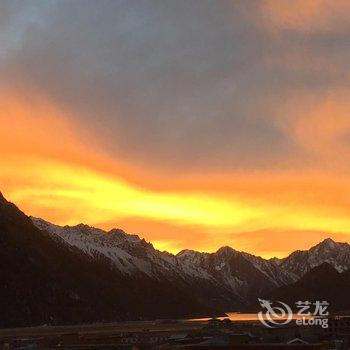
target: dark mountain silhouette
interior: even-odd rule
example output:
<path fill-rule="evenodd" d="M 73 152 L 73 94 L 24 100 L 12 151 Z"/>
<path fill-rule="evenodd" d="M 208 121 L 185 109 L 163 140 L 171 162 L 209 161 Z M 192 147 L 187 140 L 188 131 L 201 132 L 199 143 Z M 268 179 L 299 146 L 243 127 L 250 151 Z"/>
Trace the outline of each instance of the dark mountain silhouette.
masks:
<path fill-rule="evenodd" d="M 329 238 L 328 238 L 308 250 L 303 251 L 299 250 L 292 253 L 286 258 L 278 260 L 279 266 L 291 276 L 298 279 L 313 268 L 318 266 L 324 262 L 327 262 L 335 268 L 339 272 L 347 271 L 350 267 L 350 245 L 347 243 L 342 243 L 336 242 Z"/>
<path fill-rule="evenodd" d="M 209 307 L 200 303 L 184 289 L 179 289 L 166 281 L 149 279 L 143 276 L 136 277 L 123 275 L 111 265 L 109 261 L 102 256 L 92 258 L 80 250 L 53 239 L 50 234 L 35 227 L 30 219 L 13 204 L 8 202 L 0 194 L 0 309 L 2 313 L 0 320 L 0 327 L 24 326 L 44 324 L 63 324 L 86 323 L 100 321 L 113 321 L 127 319 L 193 316 L 210 312 Z"/>
<path fill-rule="evenodd" d="M 327 239 L 306 251 L 297 251 L 282 259 L 265 259 L 224 246 L 214 253 L 202 253 L 190 250 L 185 250 L 176 255 L 158 251 L 152 245 L 136 235 L 131 235 L 117 229 L 107 232 L 83 224 L 61 227 L 37 218 L 29 218 L 0 194 L 0 275 L 2 286 L 0 293 L 0 307 L 4 315 L 0 320 L 0 327 L 22 326 L 46 324 L 70 324 L 125 320 L 194 317 L 222 313 L 226 311 L 245 311 L 256 307 L 257 298 L 263 297 L 275 300 L 283 300 L 289 303 L 300 300 L 329 300 L 336 309 L 350 308 L 347 298 L 350 286 L 350 246 L 346 243 L 339 243 Z"/>
<path fill-rule="evenodd" d="M 336 270 L 333 266 L 326 262 L 325 262 L 309 271 L 295 283 L 280 287 L 268 294 L 268 299 L 283 301 L 292 306 L 298 301 L 326 301 L 330 302 L 330 309 L 334 311 L 337 310 L 341 310 L 350 309 L 350 301 L 349 297 L 350 287 L 350 270 L 341 273 Z"/>

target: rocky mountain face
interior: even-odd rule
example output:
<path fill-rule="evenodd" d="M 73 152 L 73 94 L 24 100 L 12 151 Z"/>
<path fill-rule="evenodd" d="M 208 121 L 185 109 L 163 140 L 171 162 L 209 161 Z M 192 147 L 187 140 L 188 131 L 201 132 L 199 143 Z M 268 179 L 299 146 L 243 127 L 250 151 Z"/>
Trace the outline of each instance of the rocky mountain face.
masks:
<path fill-rule="evenodd" d="M 338 275 L 347 276 L 350 265 L 350 246 L 346 243 L 337 243 L 328 239 L 305 251 L 297 251 L 283 259 L 265 259 L 224 246 L 214 253 L 204 253 L 186 250 L 174 255 L 156 250 L 152 245 L 136 235 L 131 235 L 115 228 L 108 232 L 82 224 L 75 226 L 58 226 L 38 218 L 28 217 L 15 206 L 0 196 L 0 276 L 3 287 L 0 291 L 0 307 L 6 317 L 0 320 L 0 327 L 34 325 L 46 323 L 54 324 L 141 319 L 195 317 L 229 311 L 243 311 L 255 304 L 258 297 L 271 296 L 290 297 L 306 290 L 309 280 L 318 268 L 322 269 L 325 262 L 332 273 L 320 275 L 338 283 Z M 331 288 L 326 284 L 320 284 L 319 295 L 312 290 L 307 295 L 322 296 L 322 288 Z M 348 291 L 348 284 L 339 281 L 339 288 Z"/>
<path fill-rule="evenodd" d="M 296 280 L 315 267 L 320 265 L 325 262 L 329 263 L 332 266 L 339 272 L 344 272 L 350 268 L 350 245 L 347 243 L 338 243 L 329 238 L 306 251 L 295 251 L 286 258 L 277 261 L 278 266 L 285 271 L 295 280 Z"/>
<path fill-rule="evenodd" d="M 216 310 L 225 310 L 238 307 L 245 302 L 243 297 L 239 295 L 235 289 L 217 279 L 204 268 L 184 262 L 177 256 L 157 250 L 149 243 L 135 235 L 130 235 L 121 230 L 114 229 L 108 232 L 81 224 L 71 227 L 67 226 L 63 227 L 55 225 L 38 218 L 31 218 L 36 227 L 44 232 L 48 232 L 53 240 L 82 251 L 93 259 L 98 258 L 103 258 L 122 275 L 130 278 L 165 282 L 177 289 L 195 296 L 198 302 L 207 305 Z"/>
<path fill-rule="evenodd" d="M 195 288 L 199 299 L 209 303 L 213 306 L 218 305 L 229 310 L 248 304 L 253 299 L 265 292 L 294 281 L 290 274 L 273 261 L 267 260 L 245 253 L 237 251 L 229 247 L 223 247 L 213 254 L 185 250 L 176 255 L 158 251 L 149 243 L 135 235 L 130 235 L 120 230 L 115 229 L 107 232 L 81 224 L 73 227 L 61 227 L 37 218 L 32 218 L 33 223 L 40 229 L 50 233 L 54 239 L 60 240 L 68 245 L 79 249 L 93 258 L 102 256 L 109 261 L 111 265 L 124 275 L 131 276 L 143 276 L 156 280 L 166 280 L 176 285 L 189 288 L 193 294 Z"/>
<path fill-rule="evenodd" d="M 318 301 L 326 301 L 330 303 L 329 310 L 327 311 L 344 310 L 350 310 L 350 302 L 349 298 L 350 284 L 350 269 L 344 272 L 340 272 L 336 269 L 328 262 L 324 262 L 310 270 L 296 282 L 289 285 L 282 286 L 274 290 L 268 294 L 267 299 L 274 300 L 280 300 L 285 302 L 292 307 L 295 306 L 296 301 L 309 301 L 313 302 Z"/>
<path fill-rule="evenodd" d="M 8 202 L 0 194 L 0 278 L 1 282 L 0 297 L 0 308 L 2 312 L 0 327 L 13 327 L 46 324 L 69 324 L 99 322 L 133 319 L 180 317 L 208 314 L 214 311 L 207 305 L 201 304 L 195 296 L 190 293 L 189 289 L 162 279 L 147 278 L 146 274 L 130 275 L 125 273 L 112 264 L 108 254 L 85 252 L 80 246 L 69 244 L 57 235 L 38 229 L 31 220 L 14 205 Z M 141 255 L 143 242 L 139 240 L 133 248 L 135 254 L 139 249 Z M 101 234 L 101 242 L 94 236 L 94 244 L 103 247 L 104 235 Z M 120 238 L 118 232 L 111 236 L 115 240 Z"/>
<path fill-rule="evenodd" d="M 229 247 L 223 247 L 214 253 L 203 253 L 186 249 L 175 255 L 159 251 L 136 235 L 130 235 L 120 230 L 115 229 L 107 232 L 81 224 L 73 227 L 61 227 L 37 218 L 32 218 L 33 223 L 40 229 L 49 232 L 54 239 L 60 239 L 68 245 L 78 248 L 93 257 L 102 256 L 123 275 L 134 276 L 140 276 L 144 275 L 151 279 L 167 281 L 187 290 L 196 296 L 200 301 L 225 310 L 234 310 L 241 309 L 254 303 L 256 299 L 280 287 L 294 283 L 309 271 L 325 262 L 334 267 L 337 271 L 342 272 L 350 268 L 350 245 L 346 243 L 337 243 L 328 238 L 307 251 L 297 251 L 283 259 L 265 259 L 243 252 L 237 251 Z"/>

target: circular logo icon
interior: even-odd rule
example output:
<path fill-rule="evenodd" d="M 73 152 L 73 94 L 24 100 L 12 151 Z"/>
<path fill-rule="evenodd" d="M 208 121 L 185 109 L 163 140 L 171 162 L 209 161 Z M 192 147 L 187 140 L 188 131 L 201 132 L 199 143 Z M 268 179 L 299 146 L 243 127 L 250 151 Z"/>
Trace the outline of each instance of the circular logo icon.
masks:
<path fill-rule="evenodd" d="M 276 326 L 285 325 L 289 323 L 292 319 L 293 315 L 291 308 L 286 304 L 280 301 L 273 302 L 268 300 L 258 299 L 261 306 L 264 309 L 258 313 L 258 318 L 263 325 L 270 328 L 275 328 Z"/>

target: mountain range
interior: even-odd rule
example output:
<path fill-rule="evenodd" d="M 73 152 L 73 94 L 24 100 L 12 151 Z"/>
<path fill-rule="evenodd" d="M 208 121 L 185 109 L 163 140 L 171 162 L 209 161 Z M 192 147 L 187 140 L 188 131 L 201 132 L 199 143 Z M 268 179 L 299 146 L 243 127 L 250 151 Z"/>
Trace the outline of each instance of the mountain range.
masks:
<path fill-rule="evenodd" d="M 330 311 L 340 310 L 344 312 L 350 310 L 350 302 L 349 298 L 350 284 L 350 270 L 340 272 L 327 262 L 325 262 L 320 265 L 313 268 L 304 275 L 297 281 L 289 285 L 285 285 L 278 288 L 269 293 L 269 299 L 274 300 L 282 300 L 295 309 L 295 303 L 298 301 L 328 301 L 330 304 Z"/>
<path fill-rule="evenodd" d="M 349 306 L 343 295 L 349 290 L 350 244 L 338 243 L 329 238 L 306 251 L 297 251 L 282 259 L 265 259 L 224 246 L 214 253 L 204 253 L 186 249 L 175 255 L 157 250 L 148 242 L 136 235 L 131 235 L 119 229 L 114 229 L 108 232 L 82 224 L 75 226 L 58 226 L 38 218 L 28 217 L 0 194 L 0 276 L 3 288 L 0 292 L 0 306 L 6 316 L 0 320 L 0 327 L 44 324 L 66 324 L 123 320 L 186 317 L 197 317 L 201 315 L 215 315 L 228 311 L 243 311 L 256 306 L 258 297 L 285 299 L 292 303 L 293 298 L 327 298 L 338 310 Z M 340 287 L 329 293 L 331 283 Z"/>

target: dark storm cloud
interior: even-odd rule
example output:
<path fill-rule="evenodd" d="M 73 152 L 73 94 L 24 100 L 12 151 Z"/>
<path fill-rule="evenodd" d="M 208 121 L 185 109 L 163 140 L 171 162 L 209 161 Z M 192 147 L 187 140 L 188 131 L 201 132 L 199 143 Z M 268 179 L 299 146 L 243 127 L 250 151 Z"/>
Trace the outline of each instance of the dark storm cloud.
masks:
<path fill-rule="evenodd" d="M 101 135 L 108 151 L 114 155 L 145 164 L 171 168 L 180 166 L 206 168 L 266 167 L 286 156 L 300 152 L 298 147 L 278 124 L 285 111 L 271 108 L 271 101 L 283 101 L 291 91 L 308 90 L 324 92 L 339 85 L 344 79 L 345 59 L 326 48 L 338 46 L 335 50 L 348 53 L 347 39 L 345 35 L 334 42 L 331 37 L 313 33 L 305 35 L 288 31 L 275 36 L 262 26 L 257 3 L 222 1 L 62 1 L 47 2 L 43 8 L 40 1 L 1 2 L 0 12 L 10 14 L 0 18 L 5 40 L 15 38 L 10 45 L 5 45 L 6 53 L 0 67 L 3 83 L 25 91 L 36 90 L 67 110 L 82 129 Z M 323 69 L 336 64 L 338 69 Z"/>

